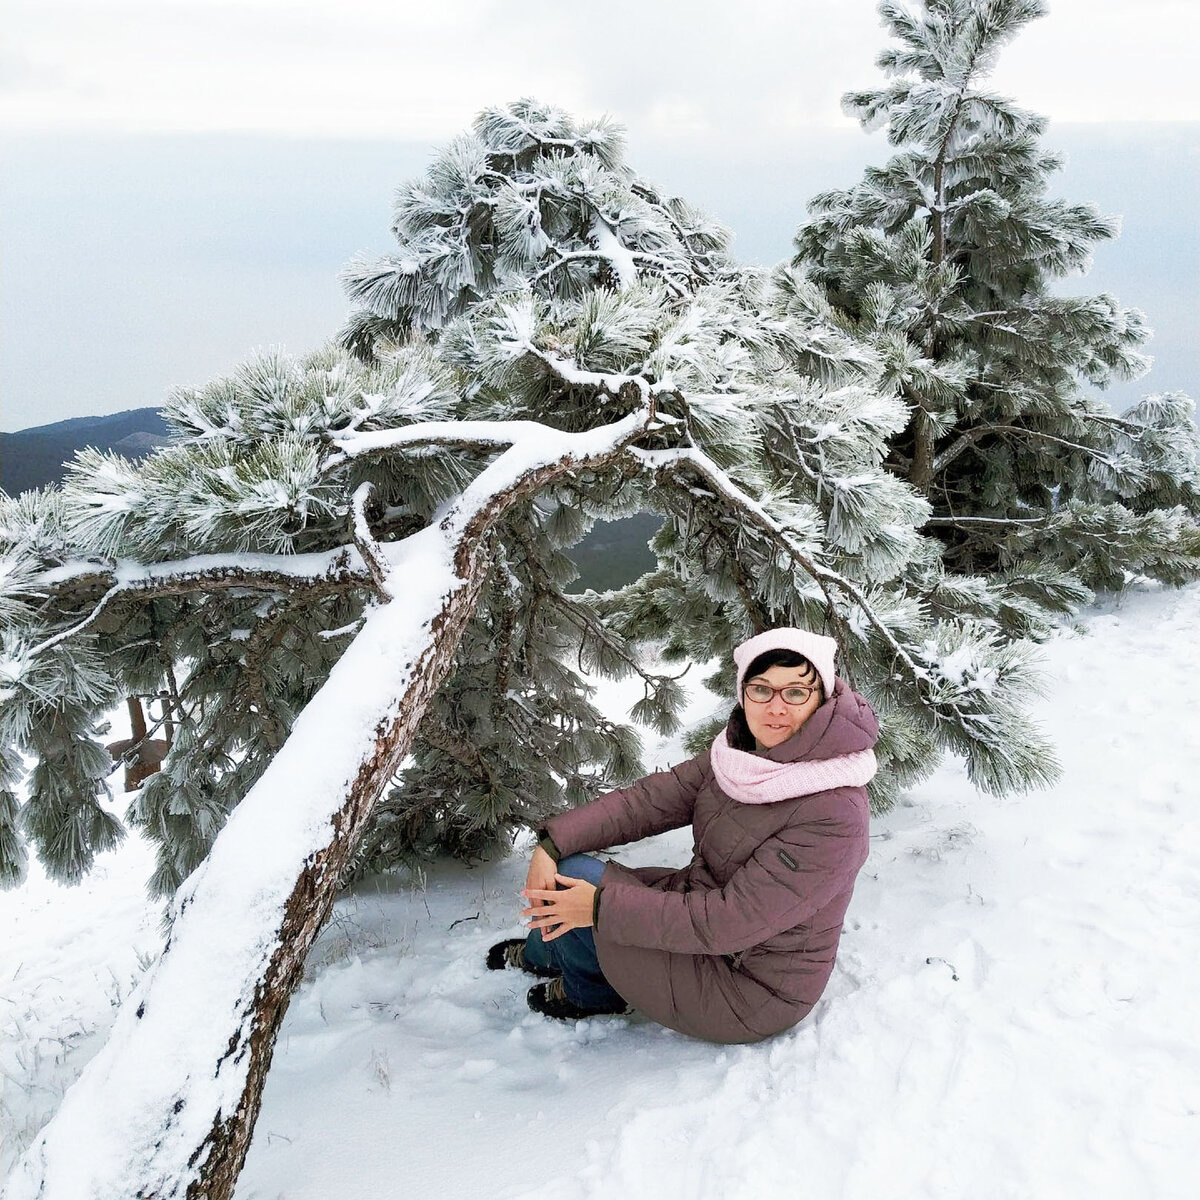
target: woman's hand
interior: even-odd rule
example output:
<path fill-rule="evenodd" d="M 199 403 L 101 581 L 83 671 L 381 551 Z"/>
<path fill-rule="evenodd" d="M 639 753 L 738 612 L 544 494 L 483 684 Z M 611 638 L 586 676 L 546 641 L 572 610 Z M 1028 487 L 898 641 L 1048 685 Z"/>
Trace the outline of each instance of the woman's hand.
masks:
<path fill-rule="evenodd" d="M 534 847 L 525 885 L 526 889 L 547 890 L 553 890 L 555 885 L 555 877 L 557 866 L 556 861 L 538 844 Z"/>
<path fill-rule="evenodd" d="M 528 887 L 520 893 L 531 901 L 532 907 L 522 911 L 522 916 L 530 917 L 529 926 L 538 929 L 544 942 L 551 941 L 574 928 L 592 927 L 593 906 L 596 887 L 587 881 L 555 873 L 553 880 L 563 885 L 561 889 L 537 889 Z"/>

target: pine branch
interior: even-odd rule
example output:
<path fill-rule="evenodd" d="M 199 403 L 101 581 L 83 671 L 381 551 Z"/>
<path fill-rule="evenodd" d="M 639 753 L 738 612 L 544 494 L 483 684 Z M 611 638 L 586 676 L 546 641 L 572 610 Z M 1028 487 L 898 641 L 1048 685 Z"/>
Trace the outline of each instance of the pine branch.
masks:
<path fill-rule="evenodd" d="M 934 705 L 926 698 L 933 679 L 929 668 L 919 663 L 911 651 L 902 644 L 877 614 L 861 588 L 842 574 L 823 565 L 800 547 L 784 528 L 767 513 L 760 504 L 740 488 L 704 453 L 694 448 L 646 451 L 632 446 L 629 452 L 653 474 L 689 471 L 698 476 L 751 524 L 764 533 L 821 588 L 831 609 L 836 612 L 835 592 L 840 591 L 854 603 L 901 664 L 913 688 L 940 718 L 952 721 L 960 733 L 972 743 L 981 744 L 987 733 L 984 714 L 963 711 L 953 700 Z"/>
<path fill-rule="evenodd" d="M 506 449 L 523 436 L 546 431 L 547 426 L 535 421 L 517 420 L 499 422 L 466 420 L 462 421 L 428 421 L 399 427 L 330 438 L 330 444 L 336 448 L 321 464 L 321 475 L 325 476 L 335 473 L 352 461 L 381 457 L 400 449 L 436 446 L 446 448 L 474 449 L 484 452 Z"/>
<path fill-rule="evenodd" d="M 267 742 L 273 752 L 277 751 L 286 739 L 288 731 L 280 721 L 267 696 L 264 680 L 264 667 L 268 654 L 279 645 L 290 628 L 295 612 L 301 608 L 310 609 L 320 597 L 311 591 L 289 596 L 281 600 L 270 614 L 256 624 L 246 644 L 244 659 L 246 698 L 256 711 L 263 727 Z"/>
<path fill-rule="evenodd" d="M 930 517 L 924 524 L 929 525 L 960 526 L 968 523 L 1013 526 L 1022 526 L 1032 524 L 1043 524 L 1049 521 L 1049 517 L 1023 518 L 994 518 L 971 516 L 949 516 L 947 517 Z"/>
<path fill-rule="evenodd" d="M 151 598 L 236 588 L 246 588 L 288 593 L 307 587 L 311 594 L 324 594 L 332 581 L 346 591 L 365 584 L 377 593 L 388 569 L 381 545 L 372 538 L 360 510 L 367 501 L 360 488 L 354 499 L 354 527 L 361 544 L 308 555 L 202 555 L 172 563 L 141 565 L 121 561 L 117 566 L 96 570 L 94 564 L 80 564 L 79 569 L 57 568 L 39 576 L 39 585 L 50 585 L 52 598 L 69 590 L 92 589 L 107 585 L 107 590 L 85 619 L 45 640 L 31 651 L 36 655 L 88 629 L 115 599 L 132 596 Z M 473 446 L 490 449 L 513 446 L 519 439 L 561 435 L 561 431 L 534 421 L 480 422 L 430 422 L 332 440 L 339 449 L 322 463 L 322 476 L 339 470 L 353 459 L 415 445 Z M 560 378 L 574 385 L 584 384 L 612 397 L 644 404 L 653 422 L 656 396 L 673 390 L 652 385 L 641 376 L 615 375 L 582 370 L 525 342 L 518 348 L 539 358 Z M 248 558 L 258 569 L 246 568 Z"/>
<path fill-rule="evenodd" d="M 495 789 L 495 776 L 476 747 L 464 739 L 457 737 L 441 723 L 427 713 L 417 728 L 416 736 L 458 762 L 490 789 Z"/>
<path fill-rule="evenodd" d="M 589 250 L 561 251 L 552 247 L 558 256 L 554 261 L 533 276 L 532 283 L 539 283 L 559 269 L 573 261 L 586 260 L 600 260 L 608 264 L 615 275 L 619 269 L 612 255 L 602 250 Z M 664 281 L 677 298 L 685 295 L 688 291 L 685 286 L 671 278 L 669 273 L 677 271 L 677 265 L 669 262 L 661 256 L 627 248 L 631 260 L 659 267 L 664 272 Z"/>
<path fill-rule="evenodd" d="M 520 595 L 520 583 L 508 562 L 498 538 L 493 538 L 496 543 L 493 556 L 498 565 L 493 577 L 493 590 L 496 596 L 493 607 L 500 609 L 500 628 L 496 643 L 496 669 L 492 702 L 492 715 L 494 722 L 501 719 L 510 676 L 512 639 L 516 628 L 517 608 L 515 603 L 510 603 L 510 590 L 499 579 L 502 570 L 514 598 Z"/>
<path fill-rule="evenodd" d="M 623 646 L 614 642 L 612 633 L 585 604 L 571 600 L 563 594 L 555 582 L 540 566 L 534 549 L 521 534 L 510 526 L 507 532 L 521 547 L 525 555 L 525 564 L 534 580 L 536 602 L 547 602 L 579 627 L 588 632 L 628 665 L 631 671 L 641 677 L 646 686 L 656 689 L 663 680 L 679 677 L 654 675 L 646 672 L 637 660 L 626 653 Z"/>
<path fill-rule="evenodd" d="M 113 601 L 120 598 L 154 599 L 167 596 L 242 589 L 289 593 L 301 591 L 317 594 L 374 586 L 372 576 L 363 568 L 356 547 L 342 546 L 326 552 L 296 555 L 199 555 L 184 559 L 143 565 L 120 559 L 114 566 L 97 569 L 96 563 L 82 563 L 43 572 L 38 578 L 41 586 L 49 589 L 49 602 L 57 601 L 77 591 L 93 591 L 108 588 L 85 619 L 38 644 L 30 653 L 39 655 L 90 627 Z"/>
<path fill-rule="evenodd" d="M 375 485 L 368 480 L 360 484 L 354 493 L 351 502 L 353 540 L 370 574 L 377 598 L 384 604 L 393 598 L 387 590 L 388 565 L 381 548 L 371 531 L 371 523 L 368 517 L 368 507 L 374 507 L 376 517 L 379 511 L 379 505 L 375 495 Z"/>
<path fill-rule="evenodd" d="M 1131 435 L 1136 439 L 1146 432 L 1145 426 L 1133 421 L 1127 420 L 1115 415 L 1087 411 L 1076 414 L 1084 419 L 1103 426 L 1109 426 Z"/>
<path fill-rule="evenodd" d="M 204 864 L 177 893 L 169 954 L 162 955 L 117 1023 L 122 1035 L 109 1041 L 41 1136 L 43 1162 L 58 1161 L 81 1143 L 97 1147 L 90 1194 L 115 1199 L 140 1192 L 203 1192 L 217 1200 L 229 1196 L 249 1145 L 275 1036 L 308 952 L 331 910 L 337 885 L 360 843 L 382 789 L 404 758 L 433 696 L 451 668 L 455 651 L 477 605 L 487 573 L 487 537 L 509 510 L 574 469 L 603 470 L 618 462 L 651 424 L 650 400 L 616 422 L 573 433 L 556 430 L 514 446 L 477 476 L 436 523 L 384 549 L 397 584 L 416 570 L 425 576 L 412 597 L 374 607 L 342 659 L 344 669 L 329 678 L 303 710 L 292 733 L 217 837 Z M 210 1009 L 224 1018 L 180 1024 L 172 998 L 199 978 L 208 980 Z M 173 1127 L 171 1139 L 148 1139 L 128 1154 L 128 1128 L 165 1128 Z M 357 719 L 347 723 L 347 679 L 354 683 Z M 212 922 L 227 912 L 238 917 L 214 939 Z M 270 837 L 281 819 L 289 823 L 290 837 Z M 198 1102 L 192 1084 L 201 1076 L 210 1083 Z M 318 756 L 310 750 L 315 741 L 329 742 Z M 161 1048 L 169 1040 L 173 1050 L 165 1064 Z M 194 1100 L 181 1110 L 177 1099 L 186 1093 Z"/>
<path fill-rule="evenodd" d="M 670 225 L 682 245 L 691 250 L 690 239 L 696 236 L 696 231 L 685 230 L 654 190 L 639 181 L 631 185 L 631 192 L 651 205 Z M 693 252 L 693 264 L 702 283 L 710 283 L 715 276 L 708 254 Z"/>
<path fill-rule="evenodd" d="M 416 447 L 470 448 L 486 452 L 507 449 L 522 438 L 559 434 L 563 431 L 533 420 L 488 421 L 484 420 L 435 421 L 329 439 L 336 450 L 322 462 L 321 476 L 336 473 L 352 461 L 384 456 L 398 450 Z M 557 378 L 570 385 L 593 387 L 598 394 L 617 400 L 640 403 L 644 397 L 650 402 L 651 420 L 669 421 L 667 417 L 657 418 L 654 401 L 660 396 L 676 394 L 673 387 L 650 383 L 642 376 L 586 371 L 525 341 L 513 342 L 514 353 L 529 354 L 544 363 Z"/>
<path fill-rule="evenodd" d="M 830 587 L 845 591 L 862 610 L 865 616 L 896 653 L 912 669 L 914 681 L 923 678 L 901 645 L 877 616 L 861 590 L 843 575 L 820 564 L 796 544 L 784 528 L 769 515 L 761 505 L 736 485 L 720 467 L 701 451 L 695 448 L 681 448 L 665 450 L 643 450 L 632 446 L 630 453 L 654 473 L 689 469 L 700 477 L 754 525 L 772 538 L 780 549 L 801 567 L 821 588 L 831 606 L 836 606 Z"/>
<path fill-rule="evenodd" d="M 175 717 L 184 718 L 184 712 L 174 668 L 174 661 L 167 648 L 165 638 L 159 642 L 159 656 L 168 687 L 168 692 L 164 698 L 165 714 L 171 718 L 167 728 L 167 739 L 169 744 L 174 744 Z"/>
<path fill-rule="evenodd" d="M 987 424 L 973 427 L 962 434 L 933 460 L 933 474 L 939 474 L 954 460 L 977 441 L 991 433 L 1012 433 L 1056 444 L 1085 454 L 1097 461 L 1111 465 L 1112 460 L 1110 456 L 1094 448 L 1046 433 L 1020 426 L 1005 424 Z"/>

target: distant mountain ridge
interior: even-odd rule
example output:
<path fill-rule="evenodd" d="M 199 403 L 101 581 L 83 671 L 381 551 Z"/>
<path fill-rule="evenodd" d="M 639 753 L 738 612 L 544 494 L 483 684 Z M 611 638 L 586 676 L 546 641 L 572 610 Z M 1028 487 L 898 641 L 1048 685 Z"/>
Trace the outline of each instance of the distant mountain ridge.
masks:
<path fill-rule="evenodd" d="M 76 451 L 88 446 L 114 452 L 132 460 L 142 459 L 156 447 L 168 444 L 168 428 L 157 408 L 143 408 L 102 416 L 77 417 L 12 433 L 0 433 L 0 486 L 10 497 L 22 491 L 61 482 L 65 472 L 63 464 L 72 460 Z M 599 522 L 569 553 L 581 574 L 566 590 L 579 593 L 591 587 L 599 592 L 622 586 L 656 567 L 656 559 L 646 544 L 663 522 L 659 514 L 644 513 L 614 522 Z"/>
<path fill-rule="evenodd" d="M 10 433 L 0 433 L 0 487 L 11 496 L 26 490 L 60 482 L 64 474 L 64 464 L 72 459 L 76 451 L 88 446 L 117 453 L 132 460 L 142 459 L 155 447 L 167 444 L 168 428 L 158 409 L 149 407 L 100 416 L 78 417 Z"/>

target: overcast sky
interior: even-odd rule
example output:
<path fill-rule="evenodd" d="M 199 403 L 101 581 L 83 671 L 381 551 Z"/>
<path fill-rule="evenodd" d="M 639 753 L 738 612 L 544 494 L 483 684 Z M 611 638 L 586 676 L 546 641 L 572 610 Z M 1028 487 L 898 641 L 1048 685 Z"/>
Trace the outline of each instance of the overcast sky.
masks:
<path fill-rule="evenodd" d="M 483 106 L 530 93 L 585 115 L 602 110 L 618 115 L 634 134 L 768 139 L 811 126 L 843 123 L 838 100 L 843 91 L 879 80 L 872 63 L 884 41 L 874 3 L 862 0 L 544 0 L 466 0 L 6 0 L 3 127 L 8 130 L 197 131 L 232 130 L 346 137 L 358 135 L 421 140 L 454 134 Z M 1200 6 L 1195 0 L 1052 0 L 1048 16 L 1032 23 L 1004 53 L 994 86 L 1058 121 L 1200 120 L 1200 90 L 1194 85 Z"/>
<path fill-rule="evenodd" d="M 840 113 L 841 93 L 883 81 L 873 61 L 886 42 L 873 0 L 670 1 L 301 0 L 7 0 L 0 58 L 0 200 L 5 245 L 0 278 L 0 429 L 13 430 L 78 416 L 160 404 L 173 385 L 201 385 L 268 343 L 302 354 L 336 333 L 346 313 L 336 271 L 356 253 L 386 251 L 392 190 L 423 170 L 436 145 L 468 127 L 478 109 L 529 94 L 588 118 L 607 112 L 627 127 L 630 164 L 644 176 L 706 208 L 735 230 L 734 252 L 746 260 L 769 264 L 787 255 L 807 201 L 818 190 L 852 185 L 867 161 L 883 161 L 889 151 L 882 134 L 866 135 Z M 1072 290 L 1113 290 L 1122 302 L 1145 308 L 1157 332 L 1155 376 L 1137 391 L 1198 387 L 1196 311 L 1200 285 L 1200 91 L 1191 83 L 1200 24 L 1198 0 L 1052 0 L 1049 15 L 1028 27 L 1002 54 L 992 86 L 1051 118 L 1047 147 L 1069 152 L 1056 192 L 1124 216 L 1124 236 L 1097 253 L 1096 270 Z"/>

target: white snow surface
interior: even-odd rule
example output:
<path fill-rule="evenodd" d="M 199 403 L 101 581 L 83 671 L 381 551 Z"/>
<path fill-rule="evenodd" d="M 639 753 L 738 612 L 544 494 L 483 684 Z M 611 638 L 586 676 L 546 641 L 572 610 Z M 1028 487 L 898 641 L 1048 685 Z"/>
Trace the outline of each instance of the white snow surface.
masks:
<path fill-rule="evenodd" d="M 1200 1177 L 1200 822 L 1195 801 L 1200 790 L 1200 585 L 1176 591 L 1146 585 L 1091 610 L 1084 634 L 1066 631 L 1045 648 L 1052 686 L 1035 708 L 1059 748 L 1065 775 L 1052 790 L 999 800 L 977 793 L 953 761 L 872 825 L 872 853 L 858 881 L 833 979 L 819 1005 L 796 1029 L 754 1047 L 717 1047 L 665 1030 L 638 1016 L 559 1024 L 527 1010 L 527 975 L 486 971 L 482 958 L 492 941 L 519 934 L 525 853 L 476 868 L 446 863 L 422 876 L 387 875 L 340 899 L 283 1024 L 237 1200 L 323 1200 L 331 1196 L 486 1198 L 729 1200 L 801 1195 L 830 1200 L 999 1200 L 1086 1196 L 1091 1200 L 1184 1200 Z M 29 884 L 0 898 L 0 1176 L 7 1172 L 112 1028 L 115 1010 L 160 944 L 157 909 L 142 894 L 153 856 L 132 836 L 76 888 L 57 888 L 33 866 Z M 627 864 L 686 862 L 691 835 L 684 829 L 616 851 Z M 620 721 L 643 690 L 637 681 L 597 681 L 599 707 Z M 648 769 L 683 760 L 679 741 L 645 733 Z M 692 673 L 691 722 L 719 705 Z M 204 1022 L 201 994 L 177 1019 Z"/>

